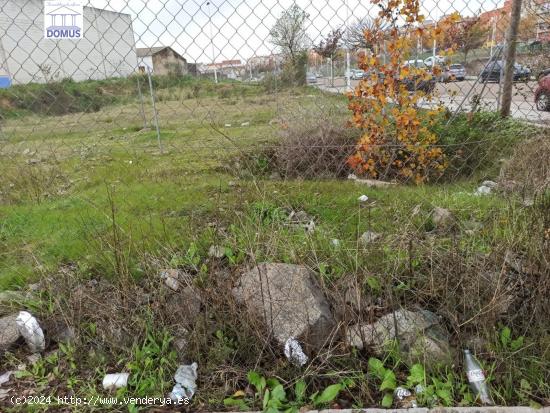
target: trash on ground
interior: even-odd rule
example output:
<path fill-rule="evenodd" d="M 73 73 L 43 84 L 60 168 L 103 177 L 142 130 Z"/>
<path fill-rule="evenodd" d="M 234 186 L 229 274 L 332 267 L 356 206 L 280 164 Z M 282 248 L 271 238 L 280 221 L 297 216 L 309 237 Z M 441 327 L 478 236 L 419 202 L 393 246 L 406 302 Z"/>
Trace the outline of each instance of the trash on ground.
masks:
<path fill-rule="evenodd" d="M 286 342 L 284 348 L 284 353 L 288 360 L 297 365 L 302 366 L 306 364 L 308 360 L 308 358 L 303 351 L 301 346 L 298 341 L 294 338 L 289 338 Z"/>
<path fill-rule="evenodd" d="M 394 392 L 395 396 L 400 400 L 402 400 L 406 398 L 411 396 L 412 394 L 408 389 L 401 387 L 397 387 Z"/>
<path fill-rule="evenodd" d="M 482 186 L 479 187 L 474 194 L 477 196 L 488 195 L 492 193 L 492 188 L 487 186 L 482 185 Z"/>
<path fill-rule="evenodd" d="M 16 323 L 18 327 L 20 333 L 24 338 L 28 346 L 32 353 L 42 352 L 45 348 L 45 343 L 44 334 L 37 320 L 29 313 L 25 311 L 21 311 L 16 319 Z"/>
<path fill-rule="evenodd" d="M 494 404 L 490 396 L 489 390 L 483 370 L 478 362 L 468 349 L 464 350 L 465 363 L 465 367 L 468 380 L 471 388 L 475 395 L 478 396 L 482 404 L 487 405 L 492 405 Z"/>
<path fill-rule="evenodd" d="M 331 241 L 331 245 L 334 247 L 339 247 L 341 243 L 339 239 L 332 239 Z"/>
<path fill-rule="evenodd" d="M 129 373 L 115 373 L 113 374 L 108 374 L 104 376 L 102 384 L 104 389 L 112 391 L 113 390 L 127 386 L 128 379 L 129 377 Z"/>
<path fill-rule="evenodd" d="M 359 202 L 363 203 L 368 201 L 369 199 L 370 198 L 366 195 L 361 195 L 358 199 Z"/>
<path fill-rule="evenodd" d="M 13 371 L 8 371 L 0 375 L 0 386 L 1 386 L 6 383 L 9 382 L 10 378 L 13 373 Z"/>
<path fill-rule="evenodd" d="M 195 393 L 197 387 L 196 383 L 197 375 L 198 364 L 195 362 L 190 365 L 180 365 L 177 370 L 174 376 L 176 383 L 172 390 L 170 394 L 171 399 L 176 402 L 181 401 L 184 399 L 191 399 Z"/>
<path fill-rule="evenodd" d="M 243 122 L 242 124 L 241 122 L 241 127 L 245 127 L 250 126 L 250 122 Z"/>

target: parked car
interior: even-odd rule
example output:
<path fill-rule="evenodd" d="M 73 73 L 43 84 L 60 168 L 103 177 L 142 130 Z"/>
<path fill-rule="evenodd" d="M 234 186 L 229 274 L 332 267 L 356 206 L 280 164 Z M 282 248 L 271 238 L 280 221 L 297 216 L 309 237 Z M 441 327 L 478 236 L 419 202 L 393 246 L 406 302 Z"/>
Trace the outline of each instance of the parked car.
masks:
<path fill-rule="evenodd" d="M 366 75 L 365 71 L 358 69 L 351 69 L 350 74 L 350 78 L 354 80 L 360 80 L 366 77 Z"/>
<path fill-rule="evenodd" d="M 451 64 L 448 69 L 448 71 L 452 79 L 459 81 L 464 81 L 466 76 L 466 71 L 465 67 L 461 64 Z"/>
<path fill-rule="evenodd" d="M 550 74 L 549 74 L 539 80 L 539 84 L 535 92 L 535 101 L 537 109 L 541 111 L 550 111 Z"/>
<path fill-rule="evenodd" d="M 421 79 L 417 76 L 411 75 L 403 80 L 402 81 L 405 85 L 408 91 L 422 91 L 428 94 L 432 92 L 435 88 L 437 80 L 430 72 L 430 79 Z M 404 63 L 404 67 L 414 67 L 420 69 L 424 69 L 428 71 L 430 70 L 426 65 L 423 60 L 409 60 Z"/>
<path fill-rule="evenodd" d="M 483 81 L 491 81 L 500 82 L 501 74 L 503 75 L 504 66 L 504 62 L 500 60 L 489 63 L 482 71 L 480 75 Z M 517 63 L 514 64 L 513 81 L 519 81 L 523 80 L 526 81 L 530 79 L 531 72 L 530 69 Z"/>
<path fill-rule="evenodd" d="M 540 71 L 537 77 L 537 80 L 541 80 L 543 78 L 548 75 L 550 75 L 550 68 L 547 68 Z"/>
<path fill-rule="evenodd" d="M 306 75 L 306 82 L 309 84 L 313 84 L 317 83 L 317 76 L 315 73 L 309 72 Z"/>
<path fill-rule="evenodd" d="M 437 55 L 434 57 L 435 56 L 431 56 L 427 58 L 423 61 L 425 65 L 429 67 L 433 67 L 435 61 L 435 65 L 437 65 L 441 66 L 445 65 L 445 61 L 444 57 Z"/>

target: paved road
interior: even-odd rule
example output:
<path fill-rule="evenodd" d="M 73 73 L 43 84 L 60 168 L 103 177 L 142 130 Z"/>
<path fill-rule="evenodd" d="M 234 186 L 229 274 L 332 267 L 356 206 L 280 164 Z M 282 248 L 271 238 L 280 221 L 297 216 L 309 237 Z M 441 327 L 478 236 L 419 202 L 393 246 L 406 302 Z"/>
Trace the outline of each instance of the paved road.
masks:
<path fill-rule="evenodd" d="M 514 83 L 514 87 L 511 111 L 514 118 L 526 120 L 532 122 L 550 125 L 550 112 L 542 112 L 537 110 L 534 101 L 534 91 L 538 85 L 536 81 Z M 439 101 L 451 110 L 457 109 L 463 101 L 465 96 L 469 96 L 461 106 L 466 110 L 471 109 L 471 97 L 482 92 L 483 84 L 475 84 L 475 80 L 467 80 L 462 82 L 442 83 L 438 83 L 436 90 L 437 101 Z M 482 106 L 488 110 L 497 110 L 497 98 L 499 94 L 499 84 L 495 83 L 487 83 L 483 92 L 483 97 L 481 101 Z M 319 78 L 317 85 L 321 89 L 336 93 L 344 93 L 346 90 L 344 77 L 339 77 L 334 79 L 334 86 L 330 86 L 329 78 Z M 352 79 L 352 87 L 355 87 L 359 81 Z M 427 103 L 426 106 L 434 105 Z"/>

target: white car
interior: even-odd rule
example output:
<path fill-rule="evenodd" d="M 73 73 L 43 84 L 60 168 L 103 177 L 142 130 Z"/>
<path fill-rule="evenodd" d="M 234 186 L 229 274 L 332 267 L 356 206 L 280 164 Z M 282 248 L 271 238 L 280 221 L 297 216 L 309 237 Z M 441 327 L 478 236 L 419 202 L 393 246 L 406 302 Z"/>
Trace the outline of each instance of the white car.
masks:
<path fill-rule="evenodd" d="M 445 59 L 441 56 L 437 55 L 435 56 L 431 56 L 427 58 L 423 61 L 424 63 L 427 67 L 431 67 L 434 66 L 434 61 L 435 63 L 435 65 L 441 66 L 445 64 Z"/>

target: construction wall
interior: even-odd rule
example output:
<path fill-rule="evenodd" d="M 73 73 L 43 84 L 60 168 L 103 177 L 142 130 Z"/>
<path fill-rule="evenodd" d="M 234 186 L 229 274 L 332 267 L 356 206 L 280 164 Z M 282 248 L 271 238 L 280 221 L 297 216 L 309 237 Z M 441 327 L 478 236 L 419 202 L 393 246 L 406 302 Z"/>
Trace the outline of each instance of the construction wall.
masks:
<path fill-rule="evenodd" d="M 43 13 L 43 2 L 39 0 L 20 1 L 0 0 L 0 50 L 5 51 L 0 56 L 0 67 L 5 67 L 14 85 L 35 82 L 46 82 L 68 78 L 76 80 L 97 79 L 127 76 L 135 72 L 137 65 L 134 37 L 130 15 L 86 7 L 84 9 L 84 38 L 80 40 L 44 40 L 43 29 L 44 20 Z"/>

